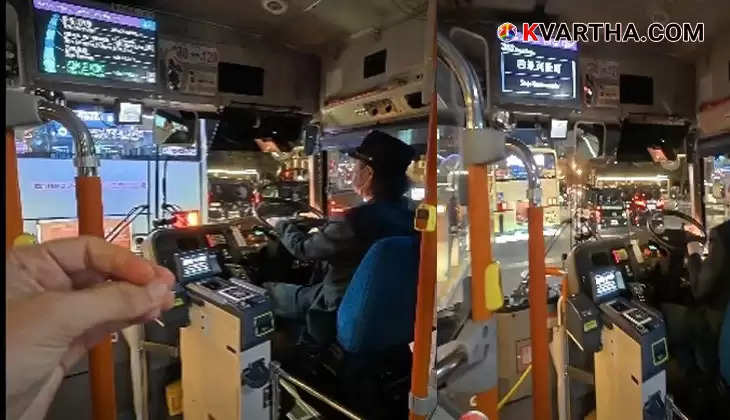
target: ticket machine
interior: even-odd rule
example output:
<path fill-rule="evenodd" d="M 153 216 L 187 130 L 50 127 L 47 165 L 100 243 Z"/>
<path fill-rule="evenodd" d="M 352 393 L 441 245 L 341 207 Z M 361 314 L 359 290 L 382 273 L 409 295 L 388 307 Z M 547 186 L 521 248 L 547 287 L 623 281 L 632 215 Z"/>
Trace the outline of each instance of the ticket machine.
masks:
<path fill-rule="evenodd" d="M 173 271 L 176 278 L 175 292 L 180 304 L 174 311 L 182 311 L 179 333 L 179 340 L 182 374 L 183 404 L 186 418 L 225 419 L 272 419 L 271 354 L 271 337 L 275 329 L 271 303 L 264 290 L 253 283 L 245 270 L 239 265 L 226 264 L 232 253 L 240 252 L 240 247 L 221 246 L 210 247 L 212 238 L 223 244 L 234 244 L 241 234 L 236 225 L 223 224 L 185 229 L 156 231 L 147 242 L 147 254 Z"/>
<path fill-rule="evenodd" d="M 669 356 L 665 323 L 660 312 L 646 304 L 644 284 L 639 282 L 639 276 L 644 273 L 648 262 L 639 246 L 619 239 L 583 243 L 574 249 L 568 260 L 568 279 L 572 295 L 566 300 L 565 319 L 566 333 L 571 343 L 568 358 L 571 372 L 593 370 L 593 382 L 595 386 L 596 419 L 663 419 L 665 415 L 666 375 L 665 368 Z M 570 387 L 569 418 L 583 418 L 586 391 L 577 380 Z"/>

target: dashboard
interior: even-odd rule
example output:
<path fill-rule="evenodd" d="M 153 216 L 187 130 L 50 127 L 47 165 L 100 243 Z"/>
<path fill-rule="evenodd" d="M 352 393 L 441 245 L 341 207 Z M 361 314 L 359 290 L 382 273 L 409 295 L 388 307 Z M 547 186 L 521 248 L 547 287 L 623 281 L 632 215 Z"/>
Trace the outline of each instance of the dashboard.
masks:
<path fill-rule="evenodd" d="M 258 252 L 268 244 L 269 238 L 262 232 L 256 229 L 257 221 L 251 217 L 239 222 L 190 227 L 181 229 L 165 229 L 154 232 L 149 238 L 148 253 L 161 265 L 167 268 L 174 273 L 178 282 L 182 284 L 208 276 L 223 274 L 235 275 L 241 273 L 249 258 Z"/>
<path fill-rule="evenodd" d="M 668 257 L 668 253 L 649 241 L 618 239 L 584 242 L 573 251 L 570 263 L 572 272 L 570 278 L 577 279 L 577 284 L 571 284 L 571 290 L 579 290 L 589 296 L 597 304 L 604 303 L 622 295 L 630 295 L 637 300 L 645 302 L 647 297 L 647 285 L 655 274 L 658 266 Z"/>

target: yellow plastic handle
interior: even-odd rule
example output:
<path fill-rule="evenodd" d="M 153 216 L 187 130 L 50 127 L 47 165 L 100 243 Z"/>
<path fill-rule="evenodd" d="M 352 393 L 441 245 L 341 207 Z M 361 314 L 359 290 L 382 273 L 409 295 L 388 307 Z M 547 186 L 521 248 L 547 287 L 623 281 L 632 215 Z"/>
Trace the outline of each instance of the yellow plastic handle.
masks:
<path fill-rule="evenodd" d="M 414 229 L 421 232 L 431 232 L 435 231 L 436 227 L 436 207 L 425 203 L 422 203 L 416 208 L 414 222 Z"/>
<path fill-rule="evenodd" d="M 500 270 L 500 266 L 498 262 L 493 262 L 487 266 L 485 276 L 486 285 L 485 289 L 486 297 L 485 301 L 488 310 L 493 312 L 501 308 L 504 303 L 504 297 L 502 290 Z"/>
<path fill-rule="evenodd" d="M 28 246 L 37 244 L 37 241 L 34 235 L 27 233 L 23 233 L 14 239 L 13 246 L 14 247 Z"/>

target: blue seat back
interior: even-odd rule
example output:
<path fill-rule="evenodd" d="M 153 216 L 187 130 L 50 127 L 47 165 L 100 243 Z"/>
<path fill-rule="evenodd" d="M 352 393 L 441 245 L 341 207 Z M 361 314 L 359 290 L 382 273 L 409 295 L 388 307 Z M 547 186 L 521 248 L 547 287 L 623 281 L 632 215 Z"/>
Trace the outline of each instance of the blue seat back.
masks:
<path fill-rule="evenodd" d="M 345 351 L 352 353 L 369 353 L 381 351 L 398 345 L 410 343 L 413 339 L 415 315 L 419 256 L 418 237 L 414 235 L 384 238 L 374 243 L 363 258 L 350 283 L 338 310 L 337 317 L 337 338 L 340 345 Z"/>
<path fill-rule="evenodd" d="M 729 302 L 725 312 L 725 316 L 721 328 L 721 332 L 719 342 L 719 353 L 721 374 L 726 384 L 730 386 L 730 302 Z"/>

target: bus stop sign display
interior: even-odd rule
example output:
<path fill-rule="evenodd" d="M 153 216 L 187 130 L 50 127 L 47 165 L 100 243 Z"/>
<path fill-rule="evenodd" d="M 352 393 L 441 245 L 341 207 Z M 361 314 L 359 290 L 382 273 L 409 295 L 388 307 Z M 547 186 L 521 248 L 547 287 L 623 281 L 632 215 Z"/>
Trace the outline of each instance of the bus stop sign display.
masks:
<path fill-rule="evenodd" d="M 52 0 L 34 0 L 36 34 L 38 50 L 39 70 L 41 74 L 81 78 L 92 80 L 121 82 L 139 84 L 156 84 L 156 46 L 157 42 L 156 22 L 150 19 L 130 16 L 103 10 Z"/>
<path fill-rule="evenodd" d="M 576 43 L 526 42 L 513 42 L 509 43 L 500 42 L 499 48 L 500 60 L 499 83 L 501 96 L 504 103 L 543 103 L 572 105 L 577 103 L 578 96 L 576 81 L 578 52 Z"/>

